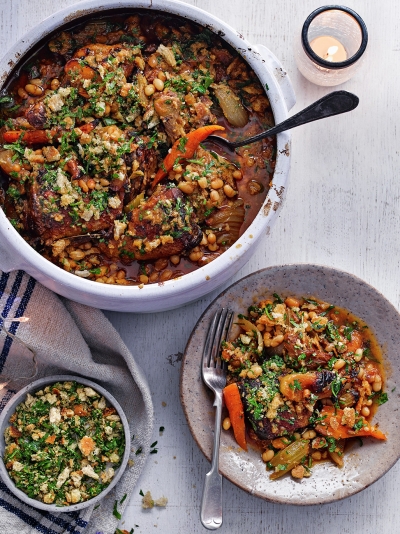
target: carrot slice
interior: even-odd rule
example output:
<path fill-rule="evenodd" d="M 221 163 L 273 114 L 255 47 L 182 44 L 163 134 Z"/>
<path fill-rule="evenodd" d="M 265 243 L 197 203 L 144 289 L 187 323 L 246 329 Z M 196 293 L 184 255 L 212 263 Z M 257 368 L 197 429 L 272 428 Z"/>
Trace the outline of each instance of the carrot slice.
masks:
<path fill-rule="evenodd" d="M 84 64 L 77 59 L 72 58 L 65 64 L 64 69 L 65 72 L 72 82 L 76 82 L 79 86 L 78 93 L 85 98 L 89 97 L 88 93 L 81 84 L 85 80 L 92 80 L 94 81 L 100 78 L 99 74 L 92 68 Z"/>
<path fill-rule="evenodd" d="M 3 133 L 2 138 L 3 143 L 13 143 L 19 141 L 25 144 L 30 145 L 40 144 L 42 145 L 51 143 L 56 138 L 62 134 L 61 128 L 57 127 L 50 130 L 10 130 Z M 93 121 L 79 126 L 80 130 L 85 133 L 88 133 L 95 128 L 97 121 Z"/>
<path fill-rule="evenodd" d="M 201 127 L 187 134 L 187 136 L 179 139 L 175 142 L 164 160 L 162 166 L 158 171 L 153 181 L 152 185 L 153 189 L 168 173 L 173 168 L 174 164 L 179 162 L 184 159 L 191 158 L 202 141 L 203 141 L 210 135 L 216 131 L 225 129 L 224 127 L 217 125 L 209 125 L 207 126 Z"/>
<path fill-rule="evenodd" d="M 240 447 L 247 451 L 247 446 L 245 432 L 245 423 L 243 406 L 238 387 L 236 383 L 232 383 L 224 388 L 223 393 L 226 406 L 229 412 L 229 415 L 233 429 L 235 438 Z"/>
<path fill-rule="evenodd" d="M 88 133 L 94 129 L 98 121 L 93 121 L 88 123 L 78 126 L 78 127 L 82 132 L 87 133 Z"/>
<path fill-rule="evenodd" d="M 82 63 L 77 59 L 72 58 L 64 65 L 64 70 L 66 74 L 75 79 L 87 79 L 91 80 L 98 76 L 95 70 L 88 66 Z"/>
<path fill-rule="evenodd" d="M 25 132 L 25 134 L 23 130 L 5 131 L 2 135 L 4 143 L 13 143 L 18 141 L 19 139 L 26 144 L 32 145 L 35 144 L 45 144 L 51 142 L 51 136 L 49 131 L 43 130 L 29 130 Z"/>
<path fill-rule="evenodd" d="M 363 427 L 358 430 L 355 430 L 342 424 L 342 419 L 344 411 L 340 409 L 336 409 L 332 406 L 325 406 L 321 411 L 321 417 L 324 418 L 315 428 L 319 433 L 326 436 L 330 436 L 336 439 L 342 439 L 366 436 L 370 436 L 380 440 L 385 440 L 387 439 L 384 433 L 376 427 L 369 424 L 367 420 L 362 416 L 358 416 L 356 420 L 362 420 Z"/>
<path fill-rule="evenodd" d="M 359 332 L 355 330 L 351 333 L 351 338 L 350 342 L 347 344 L 346 351 L 349 352 L 354 352 L 359 348 L 362 346 L 362 342 L 363 340 L 360 332 Z"/>

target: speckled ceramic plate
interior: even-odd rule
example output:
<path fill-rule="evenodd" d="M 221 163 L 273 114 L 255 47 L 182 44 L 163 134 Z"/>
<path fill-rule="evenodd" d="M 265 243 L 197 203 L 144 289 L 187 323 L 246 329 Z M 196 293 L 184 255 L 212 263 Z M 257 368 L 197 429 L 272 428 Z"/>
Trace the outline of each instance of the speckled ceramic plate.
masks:
<path fill-rule="evenodd" d="M 390 302 L 375 289 L 353 275 L 332 268 L 316 265 L 301 264 L 271 267 L 252 274 L 238 281 L 218 296 L 200 318 L 187 344 L 181 369 L 181 402 L 192 434 L 202 452 L 210 461 L 214 420 L 213 397 L 202 381 L 200 371 L 202 352 L 210 320 L 219 307 L 229 307 L 237 313 L 243 313 L 248 306 L 275 292 L 281 295 L 313 296 L 349 310 L 366 322 L 374 332 L 383 350 L 387 376 L 386 388 L 390 401 L 380 407 L 374 420 L 388 436 L 387 442 L 378 442 L 370 438 L 365 438 L 363 447 L 356 445 L 346 454 L 344 467 L 340 469 L 326 462 L 313 467 L 312 476 L 299 482 L 287 476 L 277 481 L 271 481 L 258 451 L 250 448 L 247 453 L 238 447 L 231 432 L 222 432 L 220 454 L 220 472 L 232 482 L 245 491 L 269 501 L 302 505 L 326 503 L 350 496 L 371 485 L 389 470 L 400 457 L 400 431 L 398 411 L 399 387 L 392 392 L 400 375 L 400 315 Z"/>

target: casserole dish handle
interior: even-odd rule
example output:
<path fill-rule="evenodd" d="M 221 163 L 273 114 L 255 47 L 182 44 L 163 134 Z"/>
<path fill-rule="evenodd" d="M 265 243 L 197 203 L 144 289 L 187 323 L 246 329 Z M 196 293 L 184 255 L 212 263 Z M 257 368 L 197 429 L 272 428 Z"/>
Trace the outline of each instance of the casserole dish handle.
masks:
<path fill-rule="evenodd" d="M 4 213 L 0 208 L 0 225 L 2 225 L 4 229 L 4 236 L 0 231 L 0 270 L 4 272 L 8 272 L 20 269 L 22 264 L 24 263 L 22 258 L 10 245 L 7 238 L 7 234 L 14 231 Z M 19 238 L 21 236 L 16 236 Z"/>
<path fill-rule="evenodd" d="M 256 45 L 256 49 L 262 57 L 271 73 L 274 75 L 282 92 L 288 111 L 296 104 L 296 98 L 294 90 L 288 74 L 276 56 L 264 45 Z"/>
<path fill-rule="evenodd" d="M 5 246 L 4 241 L 3 243 L 0 237 L 0 271 L 9 272 L 15 270 L 19 270 L 21 262 L 18 262 L 19 258 L 14 254 L 12 257 L 11 252 L 8 252 Z"/>

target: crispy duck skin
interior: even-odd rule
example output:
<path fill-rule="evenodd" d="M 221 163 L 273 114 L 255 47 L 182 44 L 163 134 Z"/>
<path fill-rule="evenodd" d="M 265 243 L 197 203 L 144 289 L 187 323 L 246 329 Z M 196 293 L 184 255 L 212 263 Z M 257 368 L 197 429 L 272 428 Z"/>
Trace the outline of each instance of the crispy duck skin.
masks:
<path fill-rule="evenodd" d="M 280 349 L 275 353 L 280 353 L 284 350 L 288 356 L 292 359 L 291 365 L 296 368 L 296 362 L 299 362 L 298 357 L 301 353 L 306 355 L 304 362 L 307 369 L 313 370 L 318 368 L 318 367 L 326 365 L 333 355 L 321 350 L 317 350 L 315 346 L 305 349 L 302 347 L 298 347 L 297 336 L 292 334 L 289 334 L 280 346 Z"/>
<path fill-rule="evenodd" d="M 188 214 L 188 208 L 183 193 L 177 188 L 158 187 L 151 197 L 139 207 L 134 209 L 130 213 L 130 220 L 124 236 L 117 240 L 112 238 L 106 243 L 99 243 L 99 248 L 110 258 L 124 262 L 129 263 L 134 259 L 141 260 L 153 260 L 161 258 L 167 258 L 175 254 L 180 254 L 197 246 L 203 237 L 200 227 L 195 223 L 192 212 Z"/>
<path fill-rule="evenodd" d="M 98 221 L 93 217 L 87 222 L 81 219 L 75 222 L 71 215 L 72 211 L 69 206 L 61 207 L 59 203 L 61 197 L 49 188 L 45 181 L 41 180 L 44 173 L 39 173 L 37 177 L 31 181 L 28 199 L 28 213 L 27 217 L 29 228 L 34 236 L 38 237 L 45 242 L 50 243 L 55 240 L 66 237 L 71 237 L 87 233 L 91 234 L 104 230 L 108 230 L 113 224 L 116 217 L 121 215 L 122 209 L 123 191 L 117 193 L 121 201 L 120 207 L 115 209 L 110 208 L 102 212 Z M 89 194 L 82 196 L 85 203 L 89 202 L 90 198 Z"/>
<path fill-rule="evenodd" d="M 309 420 L 310 412 L 303 406 L 299 404 L 297 406 L 302 408 L 299 412 L 288 408 L 281 411 L 277 411 L 276 415 L 272 420 L 264 416 L 260 419 L 256 417 L 253 403 L 249 402 L 251 396 L 251 392 L 255 391 L 259 391 L 262 386 L 260 379 L 246 379 L 238 383 L 238 385 L 244 408 L 246 418 L 250 423 L 254 431 L 259 438 L 263 440 L 268 439 L 273 439 L 287 434 L 291 434 L 298 429 L 306 427 Z"/>
<path fill-rule="evenodd" d="M 26 118 L 31 126 L 36 129 L 43 129 L 47 121 L 47 115 L 45 106 L 43 102 L 40 101 L 35 103 L 27 110 L 25 114 Z"/>
<path fill-rule="evenodd" d="M 254 431 L 260 439 L 271 439 L 295 432 L 296 430 L 307 426 L 311 414 L 307 407 L 308 397 L 304 397 L 303 390 L 309 389 L 312 393 L 317 394 L 319 398 L 327 398 L 332 396 L 330 385 L 336 374 L 330 371 L 325 370 L 317 372 L 301 373 L 291 373 L 277 377 L 275 386 L 279 387 L 282 397 L 291 400 L 290 404 L 283 404 L 278 402 L 271 415 L 270 407 L 274 404 L 274 399 L 268 406 L 268 418 L 263 410 L 263 417 L 260 419 L 255 408 L 254 401 L 259 402 L 256 392 L 260 391 L 263 387 L 263 383 L 258 379 L 245 379 L 238 384 L 246 416 Z"/>
<path fill-rule="evenodd" d="M 154 99 L 154 108 L 163 123 L 166 132 L 171 142 L 175 142 L 178 139 L 185 136 L 185 128 L 187 122 L 181 113 L 182 107 L 182 103 L 176 93 L 170 90 L 162 93 Z"/>
<path fill-rule="evenodd" d="M 133 200 L 137 195 L 146 190 L 155 174 L 158 166 L 157 151 L 155 148 L 149 148 L 144 144 L 137 143 L 135 150 L 125 155 L 125 162 L 128 168 L 132 168 L 129 177 L 130 190 L 126 191 L 125 202 L 127 204 Z M 133 168 L 132 165 L 135 160 L 136 162 L 137 168 Z M 132 139 L 135 144 L 136 138 Z"/>

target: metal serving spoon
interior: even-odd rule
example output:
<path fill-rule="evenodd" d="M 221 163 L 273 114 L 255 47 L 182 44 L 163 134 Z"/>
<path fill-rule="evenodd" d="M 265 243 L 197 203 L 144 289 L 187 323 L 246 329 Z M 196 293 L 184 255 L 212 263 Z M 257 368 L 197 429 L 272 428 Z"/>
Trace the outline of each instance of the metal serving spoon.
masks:
<path fill-rule="evenodd" d="M 301 125 L 321 119 L 351 111 L 357 107 L 360 99 L 355 95 L 346 91 L 343 90 L 330 93 L 326 95 L 301 111 L 270 129 L 249 138 L 236 142 L 231 142 L 221 136 L 215 135 L 210 135 L 206 140 L 219 145 L 225 149 L 227 148 L 232 151 L 239 147 L 253 143 Z"/>

